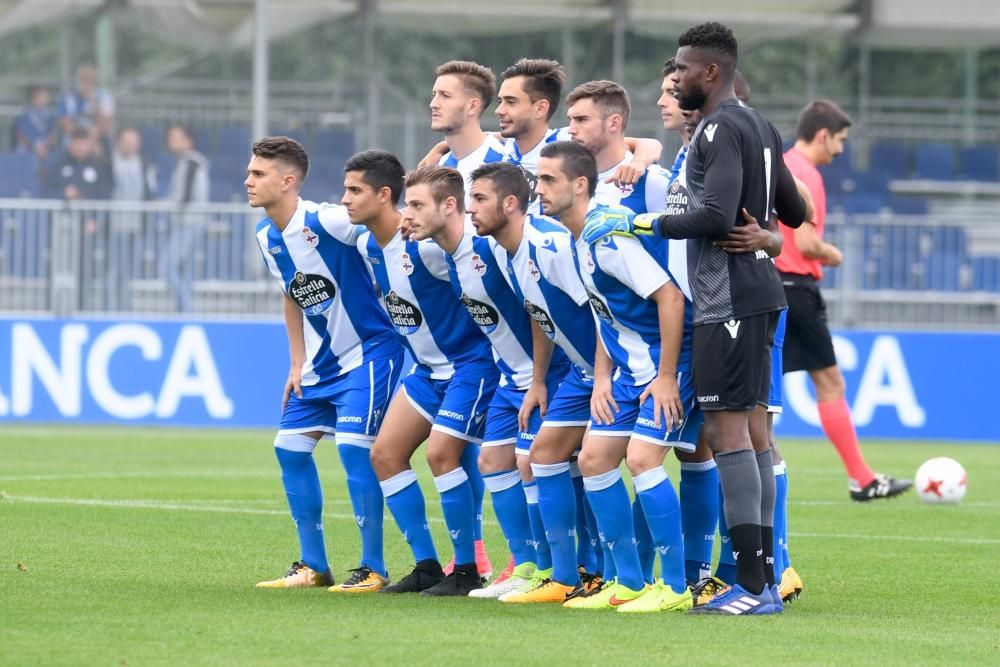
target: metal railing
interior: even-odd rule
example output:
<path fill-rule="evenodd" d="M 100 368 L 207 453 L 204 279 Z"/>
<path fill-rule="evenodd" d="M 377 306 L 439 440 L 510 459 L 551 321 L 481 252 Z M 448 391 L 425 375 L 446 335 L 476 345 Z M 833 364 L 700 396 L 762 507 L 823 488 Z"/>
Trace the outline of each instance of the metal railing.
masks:
<path fill-rule="evenodd" d="M 174 204 L 0 199 L 0 311 L 60 315 L 164 316 L 269 319 L 281 317 L 281 294 L 265 270 L 253 234 L 261 214 L 240 203 L 178 207 Z M 830 215 L 826 238 L 844 251 L 844 265 L 825 272 L 823 286 L 832 325 L 846 327 L 973 329 L 1000 329 L 1000 222 L 989 216 L 958 212 L 920 216 L 878 215 Z"/>

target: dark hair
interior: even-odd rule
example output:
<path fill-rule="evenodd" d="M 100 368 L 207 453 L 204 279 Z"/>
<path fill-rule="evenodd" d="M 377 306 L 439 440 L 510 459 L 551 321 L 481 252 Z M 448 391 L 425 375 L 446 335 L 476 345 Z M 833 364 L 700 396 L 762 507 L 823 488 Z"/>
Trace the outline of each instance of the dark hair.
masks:
<path fill-rule="evenodd" d="M 666 77 L 674 73 L 677 69 L 676 62 L 674 58 L 670 58 L 664 63 L 662 72 L 662 76 Z"/>
<path fill-rule="evenodd" d="M 836 134 L 852 125 L 852 119 L 837 104 L 832 101 L 824 99 L 819 99 L 808 104 L 800 114 L 797 125 L 796 138 L 811 142 L 821 129 L 825 129 L 831 134 Z"/>
<path fill-rule="evenodd" d="M 305 180 L 309 170 L 309 157 L 303 146 L 297 140 L 284 136 L 264 137 L 253 143 L 251 150 L 253 155 L 261 158 L 279 161 L 297 170 L 300 174 L 300 182 Z"/>
<path fill-rule="evenodd" d="M 485 164 L 473 171 L 470 177 L 471 183 L 484 178 L 491 181 L 500 201 L 509 196 L 514 196 L 522 213 L 527 212 L 531 190 L 522 168 L 509 162 L 494 162 Z"/>
<path fill-rule="evenodd" d="M 70 140 L 83 139 L 91 139 L 92 137 L 91 131 L 85 128 L 81 127 L 75 127 L 70 134 Z"/>
<path fill-rule="evenodd" d="M 360 152 L 350 157 L 344 165 L 344 172 L 362 172 L 362 181 L 373 188 L 377 192 L 387 186 L 390 190 L 392 204 L 398 204 L 403 191 L 405 174 L 405 170 L 397 157 L 389 152 L 382 150 L 373 149 Z"/>
<path fill-rule="evenodd" d="M 628 93 L 620 84 L 607 80 L 600 80 L 583 83 L 573 89 L 567 97 L 567 105 L 571 106 L 582 99 L 591 99 L 600 112 L 603 120 L 616 113 L 622 117 L 622 129 L 624 130 L 628 123 L 631 109 Z"/>
<path fill-rule="evenodd" d="M 678 40 L 678 47 L 690 47 L 702 52 L 717 64 L 725 77 L 730 79 L 734 75 L 738 59 L 738 45 L 731 29 L 721 23 L 713 22 L 706 22 L 693 27 L 682 33 Z"/>
<path fill-rule="evenodd" d="M 545 145 L 540 152 L 540 156 L 546 158 L 560 158 L 562 162 L 562 172 L 571 180 L 581 177 L 587 177 L 589 197 L 593 197 L 596 191 L 598 175 L 596 160 L 591 152 L 580 144 L 570 141 L 560 141 Z"/>
<path fill-rule="evenodd" d="M 466 88 L 475 93 L 482 101 L 480 114 L 489 107 L 496 94 L 496 78 L 491 69 L 470 61 L 459 61 L 455 60 L 442 64 L 435 71 L 435 76 L 439 77 L 447 75 L 457 76 Z"/>
<path fill-rule="evenodd" d="M 168 135 L 170 131 L 175 129 L 179 130 L 191 141 L 193 146 L 195 143 L 195 136 L 193 130 L 188 126 L 184 124 L 180 123 L 171 123 L 167 128 Z"/>
<path fill-rule="evenodd" d="M 561 94 L 562 87 L 565 81 L 565 69 L 558 61 L 546 59 L 530 59 L 522 58 L 502 72 L 502 79 L 508 79 L 518 77 L 525 77 L 523 87 L 532 103 L 536 102 L 540 99 L 546 99 L 549 104 L 547 119 L 551 119 L 557 110 Z"/>
<path fill-rule="evenodd" d="M 749 83 L 740 70 L 736 70 L 733 78 L 734 92 L 738 100 L 744 104 L 749 105 L 751 97 L 751 89 Z"/>
<path fill-rule="evenodd" d="M 48 92 L 48 88 L 46 86 L 38 84 L 32 84 L 27 87 L 26 92 L 26 97 L 29 103 L 30 103 L 36 94 L 40 92 Z"/>
<path fill-rule="evenodd" d="M 422 184 L 427 185 L 435 203 L 439 205 L 449 197 L 454 197 L 458 211 L 464 213 L 465 181 L 461 173 L 456 169 L 435 165 L 418 168 L 406 175 L 405 184 L 407 188 Z"/>

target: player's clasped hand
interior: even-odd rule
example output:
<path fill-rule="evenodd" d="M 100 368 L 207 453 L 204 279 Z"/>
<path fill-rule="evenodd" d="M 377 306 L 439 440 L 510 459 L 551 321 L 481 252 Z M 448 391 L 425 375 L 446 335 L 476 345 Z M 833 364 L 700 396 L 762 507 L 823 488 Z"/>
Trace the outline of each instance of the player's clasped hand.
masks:
<path fill-rule="evenodd" d="M 300 367 L 293 367 L 290 371 L 284 387 L 281 408 L 282 414 L 284 413 L 289 399 L 292 392 L 300 399 L 303 397 L 301 385 L 301 372 Z"/>
<path fill-rule="evenodd" d="M 735 226 L 725 238 L 714 242 L 715 245 L 733 254 L 738 254 L 754 252 L 767 248 L 771 241 L 771 237 L 768 231 L 761 228 L 756 218 L 749 213 L 746 209 L 742 207 L 741 214 L 745 224 L 741 226 Z"/>
<path fill-rule="evenodd" d="M 678 427 L 683 419 L 684 412 L 676 376 L 670 375 L 655 377 L 640 395 L 639 404 L 642 405 L 648 397 L 652 396 L 654 403 L 654 423 L 657 428 L 665 421 L 667 431 L 671 431 Z"/>

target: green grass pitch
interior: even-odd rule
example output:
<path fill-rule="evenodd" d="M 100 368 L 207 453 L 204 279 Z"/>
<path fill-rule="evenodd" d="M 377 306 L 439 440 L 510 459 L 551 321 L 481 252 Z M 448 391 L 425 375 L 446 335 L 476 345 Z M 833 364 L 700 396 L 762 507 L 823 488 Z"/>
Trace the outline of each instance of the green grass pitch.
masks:
<path fill-rule="evenodd" d="M 301 665 L 324 664 L 545 665 L 1000 664 L 1000 446 L 865 442 L 865 452 L 874 468 L 911 476 L 921 461 L 941 454 L 959 459 L 969 471 L 970 492 L 959 507 L 924 506 L 915 496 L 857 506 L 847 499 L 845 478 L 832 447 L 820 441 L 782 442 L 790 472 L 791 559 L 805 581 L 805 594 L 780 617 L 731 618 L 577 612 L 549 606 L 515 607 L 473 599 L 424 599 L 417 596 L 339 596 L 320 590 L 254 590 L 254 582 L 279 575 L 298 555 L 268 431 L 4 427 L 0 435 L 0 665 Z M 356 564 L 358 540 L 340 467 L 332 443 L 317 450 L 325 492 L 328 547 L 338 581 Z M 390 573 L 399 577 L 411 566 L 409 553 L 387 512 L 387 555 Z M 438 549 L 447 557 L 446 533 L 425 465 L 419 466 Z M 497 569 L 506 562 L 503 540 L 487 503 L 486 541 Z M 676 461 L 667 466 L 676 481 Z"/>

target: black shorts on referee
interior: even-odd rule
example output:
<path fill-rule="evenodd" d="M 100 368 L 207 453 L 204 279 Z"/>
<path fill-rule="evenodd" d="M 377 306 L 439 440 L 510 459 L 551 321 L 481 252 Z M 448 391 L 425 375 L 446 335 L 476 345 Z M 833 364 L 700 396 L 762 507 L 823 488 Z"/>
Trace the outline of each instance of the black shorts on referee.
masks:
<path fill-rule="evenodd" d="M 692 334 L 692 367 L 697 401 L 702 410 L 709 411 L 729 410 L 738 411 L 755 409 L 759 405 L 768 407 L 771 381 L 771 352 L 780 310 L 723 322 L 702 324 L 694 326 Z"/>
<path fill-rule="evenodd" d="M 780 273 L 788 306 L 788 311 L 783 353 L 783 373 L 805 370 L 810 371 L 824 369 L 837 364 L 827 318 L 826 305 L 816 281 L 812 276 L 786 273 Z"/>

